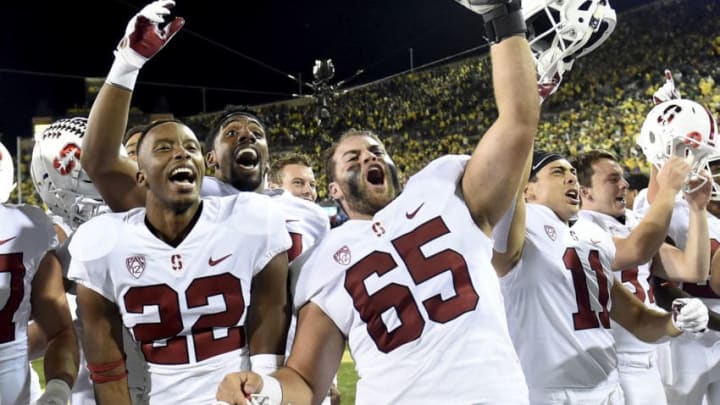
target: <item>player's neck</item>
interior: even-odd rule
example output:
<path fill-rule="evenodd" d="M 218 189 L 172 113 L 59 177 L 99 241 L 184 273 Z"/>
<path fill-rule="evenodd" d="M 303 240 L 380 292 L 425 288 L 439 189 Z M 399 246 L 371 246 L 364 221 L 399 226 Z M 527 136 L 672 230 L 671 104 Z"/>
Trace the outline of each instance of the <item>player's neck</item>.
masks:
<path fill-rule="evenodd" d="M 146 210 L 145 223 L 148 228 L 157 238 L 170 245 L 176 247 L 184 240 L 191 231 L 202 213 L 202 203 L 200 200 L 197 204 L 192 206 L 191 208 L 180 214 L 172 212 L 157 210 L 152 210 L 150 207 Z"/>

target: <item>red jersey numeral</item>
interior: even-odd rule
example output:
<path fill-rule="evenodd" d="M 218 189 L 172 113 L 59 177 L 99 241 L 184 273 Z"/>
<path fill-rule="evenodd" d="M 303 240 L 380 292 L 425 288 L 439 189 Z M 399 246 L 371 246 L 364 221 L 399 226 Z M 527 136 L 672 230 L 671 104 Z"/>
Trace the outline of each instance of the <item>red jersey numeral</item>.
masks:
<path fill-rule="evenodd" d="M 646 292 L 640 283 L 638 279 L 638 275 L 639 271 L 637 267 L 621 271 L 621 280 L 624 284 L 629 282 L 635 289 L 634 294 L 641 302 L 645 302 L 646 296 L 651 304 L 655 302 L 652 286 L 648 288 L 647 293 Z"/>
<path fill-rule="evenodd" d="M 574 330 L 580 330 L 598 328 L 602 325 L 603 328 L 610 328 L 610 319 L 607 307 L 610 295 L 608 280 L 603 270 L 599 257 L 599 252 L 596 250 L 590 250 L 588 257 L 589 264 L 597 279 L 599 294 L 598 300 L 602 308 L 602 310 L 599 315 L 591 308 L 586 272 L 575 248 L 567 248 L 563 256 L 563 260 L 567 270 L 571 272 L 576 298 L 578 312 L 573 313 Z"/>
<path fill-rule="evenodd" d="M 212 296 L 221 296 L 225 303 L 226 311 L 201 315 L 191 328 L 191 333 L 196 361 L 201 361 L 223 353 L 242 348 L 245 343 L 245 334 L 243 326 L 237 326 L 245 310 L 245 305 L 240 280 L 228 273 L 194 279 L 185 292 L 185 298 L 188 308 L 196 308 L 208 305 L 208 298 Z M 158 306 L 159 322 L 138 324 L 133 327 L 134 338 L 141 343 L 141 347 L 147 361 L 159 364 L 185 364 L 189 362 L 188 345 L 187 337 L 181 334 L 184 328 L 178 293 L 166 284 L 130 288 L 123 298 L 127 313 L 143 313 L 146 306 Z M 226 337 L 215 338 L 212 331 L 217 328 L 227 328 Z"/>
<path fill-rule="evenodd" d="M 347 270 L 345 278 L 345 288 L 353 299 L 354 305 L 363 321 L 367 324 L 368 333 L 380 351 L 387 353 L 420 337 L 426 322 L 409 288 L 393 282 L 370 295 L 364 282 L 373 275 L 381 276 L 399 266 L 389 252 L 374 251 L 363 258 Z M 446 323 L 475 308 L 479 298 L 472 284 L 467 264 L 462 255 L 450 248 L 427 257 L 420 248 L 426 244 L 450 232 L 441 217 L 437 217 L 392 241 L 393 246 L 402 259 L 416 286 L 442 273 L 450 272 L 456 295 L 444 300 L 439 293 L 422 302 L 430 320 L 439 323 Z M 382 318 L 383 313 L 393 307 L 400 324 L 390 331 Z"/>
<path fill-rule="evenodd" d="M 12 253 L 8 254 L 0 254 L 0 273 L 9 273 L 9 282 L 7 287 L 0 287 L 0 289 L 9 288 L 9 293 L 6 303 L 0 311 L 0 344 L 10 342 L 15 340 L 15 324 L 13 320 L 16 312 L 19 308 L 24 296 L 24 279 L 26 271 L 23 261 L 23 253 Z"/>

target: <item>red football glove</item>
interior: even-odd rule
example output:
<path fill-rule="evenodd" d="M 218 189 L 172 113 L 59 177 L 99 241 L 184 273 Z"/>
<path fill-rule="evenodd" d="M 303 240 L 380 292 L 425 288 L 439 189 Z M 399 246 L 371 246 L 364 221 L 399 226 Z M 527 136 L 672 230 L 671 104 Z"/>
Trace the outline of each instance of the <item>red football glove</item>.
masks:
<path fill-rule="evenodd" d="M 169 15 L 175 4 L 175 0 L 158 0 L 146 6 L 128 22 L 125 34 L 114 52 L 115 61 L 106 81 L 132 90 L 135 84 L 139 70 L 145 63 L 162 49 L 183 26 L 185 22 L 182 17 L 175 17 L 169 22 L 164 24 L 164 17 Z"/>

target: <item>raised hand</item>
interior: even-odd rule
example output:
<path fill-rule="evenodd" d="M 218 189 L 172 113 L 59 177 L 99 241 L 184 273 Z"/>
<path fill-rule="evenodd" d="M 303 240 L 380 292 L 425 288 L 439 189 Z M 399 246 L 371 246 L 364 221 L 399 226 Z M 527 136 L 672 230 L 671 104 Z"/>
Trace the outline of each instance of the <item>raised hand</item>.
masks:
<path fill-rule="evenodd" d="M 165 24 L 165 17 L 169 16 L 175 4 L 175 0 L 158 0 L 146 6 L 130 20 L 126 28 L 125 34 L 114 52 L 115 61 L 106 82 L 133 90 L 139 69 L 151 58 L 161 50 L 183 26 L 185 22 L 182 17 L 175 17 Z"/>
<path fill-rule="evenodd" d="M 709 173 L 704 171 L 698 176 L 691 176 L 689 181 L 688 181 L 684 191 L 686 200 L 691 208 L 698 209 L 705 209 L 710 200 L 712 189 L 713 180 Z"/>
<path fill-rule="evenodd" d="M 667 68 L 664 72 L 666 81 L 661 88 L 656 91 L 653 95 L 653 100 L 656 105 L 669 100 L 674 99 L 679 99 L 682 97 L 677 89 L 676 89 L 671 71 Z"/>
<path fill-rule="evenodd" d="M 481 15 L 487 14 L 497 8 L 501 5 L 511 3 L 511 0 L 455 0 L 455 1 L 474 12 Z"/>
<path fill-rule="evenodd" d="M 675 156 L 671 156 L 663 165 L 657 175 L 657 181 L 660 190 L 665 189 L 671 190 L 675 193 L 679 192 L 685 183 L 689 175 L 692 168 L 692 157 L 685 159 Z"/>
<path fill-rule="evenodd" d="M 185 22 L 182 17 L 175 17 L 169 22 L 161 26 L 164 21 L 164 17 L 169 15 L 175 4 L 174 0 L 158 0 L 146 6 L 130 20 L 126 28 L 125 35 L 118 45 L 115 53 L 116 57 L 123 57 L 126 61 L 139 69 L 145 62 L 151 58 L 170 41 L 175 34 L 181 29 Z"/>
<path fill-rule="evenodd" d="M 482 16 L 487 40 L 492 44 L 501 42 L 503 39 L 517 35 L 525 35 L 527 28 L 521 10 L 521 0 L 454 0 L 458 3 L 472 11 Z"/>

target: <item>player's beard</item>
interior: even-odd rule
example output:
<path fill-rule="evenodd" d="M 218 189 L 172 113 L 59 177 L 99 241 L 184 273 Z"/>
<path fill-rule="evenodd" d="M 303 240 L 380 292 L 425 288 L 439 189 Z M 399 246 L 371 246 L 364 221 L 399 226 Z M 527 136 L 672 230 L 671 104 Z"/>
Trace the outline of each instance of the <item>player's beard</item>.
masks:
<path fill-rule="evenodd" d="M 265 174 L 265 166 L 262 162 L 258 164 L 258 170 L 250 176 L 245 173 L 237 173 L 235 166 L 231 167 L 231 179 L 230 183 L 237 189 L 240 191 L 247 191 L 251 192 L 260 191 L 264 191 L 259 187 L 264 184 Z"/>
<path fill-rule="evenodd" d="M 391 202 L 397 196 L 397 174 L 394 166 L 386 166 L 386 182 L 385 190 L 381 193 L 370 191 L 358 165 L 350 170 L 346 185 L 343 191 L 345 195 L 345 201 L 349 208 L 354 211 L 361 214 L 372 216 Z M 390 176 L 389 182 L 387 176 Z"/>

